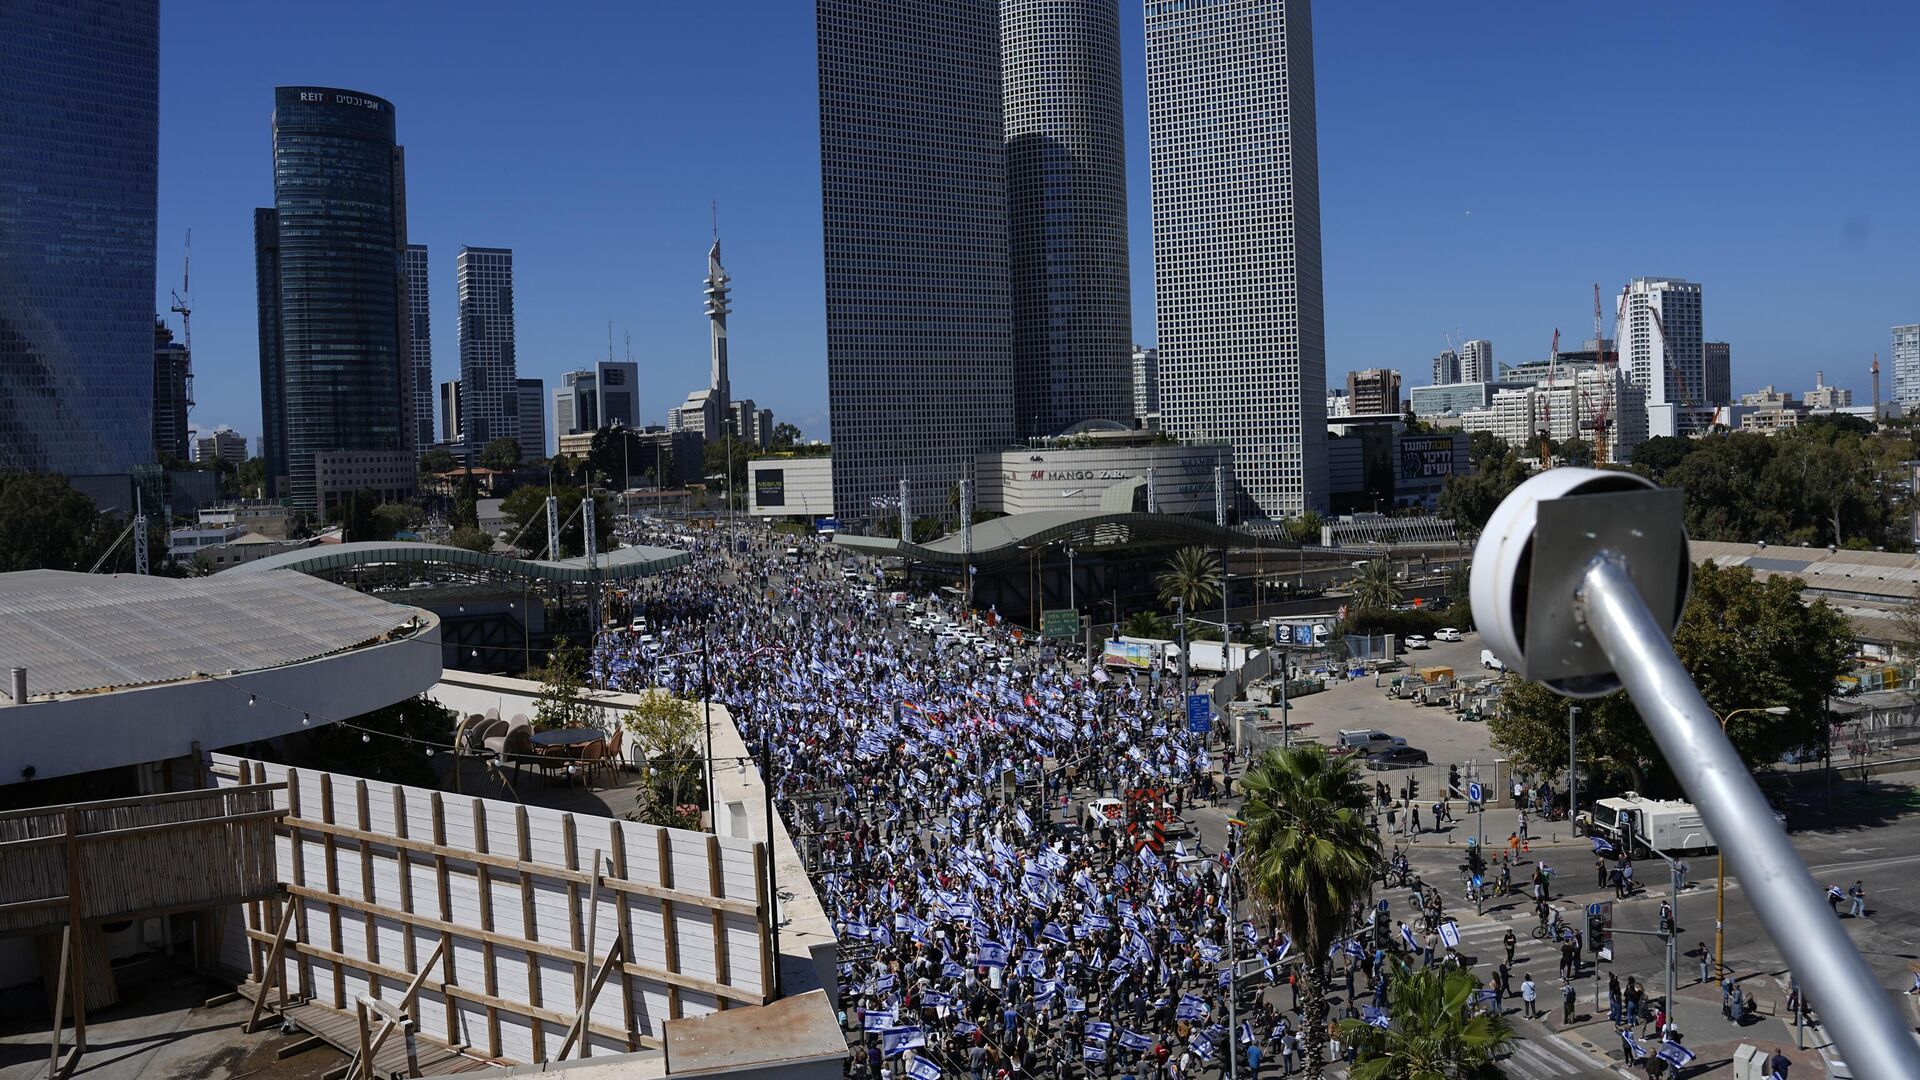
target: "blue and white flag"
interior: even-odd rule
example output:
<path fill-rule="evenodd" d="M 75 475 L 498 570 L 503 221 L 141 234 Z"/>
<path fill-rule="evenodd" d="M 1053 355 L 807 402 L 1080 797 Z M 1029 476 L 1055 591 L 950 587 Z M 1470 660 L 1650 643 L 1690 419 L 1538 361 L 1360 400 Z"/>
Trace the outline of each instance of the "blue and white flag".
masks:
<path fill-rule="evenodd" d="M 882 1033 L 882 1045 L 884 1057 L 897 1057 L 909 1048 L 923 1048 L 925 1044 L 924 1031 L 919 1025 L 907 1025 L 888 1029 Z"/>
<path fill-rule="evenodd" d="M 896 1026 L 895 1013 L 891 1010 L 881 1011 L 868 1010 L 865 1014 L 863 1024 L 863 1031 L 867 1033 L 883 1032 Z"/>
<path fill-rule="evenodd" d="M 1026 833 L 1031 833 L 1033 829 L 1032 821 L 1029 816 L 1023 808 L 1017 808 L 1015 812 L 1015 823 Z"/>
<path fill-rule="evenodd" d="M 1203 1061 L 1212 1058 L 1215 1052 L 1213 1044 L 1204 1035 L 1196 1034 L 1188 1041 L 1188 1047 Z"/>
<path fill-rule="evenodd" d="M 952 1000 L 949 995 L 938 991 L 928 990 L 922 995 L 921 1008 L 940 1008 L 948 1006 Z"/>
<path fill-rule="evenodd" d="M 1104 1046 L 1095 1041 L 1089 1041 L 1083 1045 L 1083 1061 L 1104 1062 L 1107 1058 L 1107 1052 Z"/>
<path fill-rule="evenodd" d="M 1125 1049 L 1136 1052 L 1144 1052 L 1150 1050 L 1153 1045 L 1153 1040 L 1148 1036 L 1123 1028 L 1120 1033 L 1118 1040 L 1120 1046 Z"/>
<path fill-rule="evenodd" d="M 946 960 L 943 964 L 942 977 L 948 979 L 963 979 L 967 972 L 963 966 L 952 960 Z"/>
<path fill-rule="evenodd" d="M 1380 1029 L 1386 1029 L 1390 1027 L 1390 1016 L 1384 1009 L 1370 1005 L 1363 1006 L 1361 1011 L 1363 1021 L 1369 1026 Z"/>
<path fill-rule="evenodd" d="M 1043 940 L 1056 942 L 1063 945 L 1070 944 L 1070 940 L 1064 929 L 1056 922 L 1048 922 L 1041 931 L 1040 936 Z"/>
<path fill-rule="evenodd" d="M 1107 1022 L 1097 1021 L 1089 1021 L 1085 1026 L 1085 1031 L 1088 1038 L 1104 1041 L 1111 1039 L 1113 1035 L 1113 1025 Z"/>
<path fill-rule="evenodd" d="M 1007 963 L 1008 953 L 1006 946 L 998 942 L 990 941 L 983 941 L 978 947 L 978 962 L 980 966 L 1004 969 Z"/>
<path fill-rule="evenodd" d="M 906 1073 L 907 1080 L 941 1080 L 942 1072 L 939 1066 L 930 1059 L 925 1057 L 916 1057 L 909 1067 Z"/>
<path fill-rule="evenodd" d="M 1417 951 L 1421 948 L 1409 927 L 1402 923 L 1399 928 L 1402 937 L 1404 941 L 1409 948 Z"/>
<path fill-rule="evenodd" d="M 1658 1057 L 1677 1069 L 1684 1066 L 1693 1060 L 1697 1056 L 1690 1050 L 1678 1042 L 1664 1041 L 1658 1053 Z"/>
<path fill-rule="evenodd" d="M 1591 838 L 1593 853 L 1599 855 L 1609 855 L 1615 852 L 1614 846 L 1606 837 L 1594 836 Z"/>
<path fill-rule="evenodd" d="M 1183 994 L 1176 1009 L 1176 1019 L 1192 1021 L 1204 1018 L 1207 1011 L 1207 1006 L 1204 1000 L 1191 994 Z"/>

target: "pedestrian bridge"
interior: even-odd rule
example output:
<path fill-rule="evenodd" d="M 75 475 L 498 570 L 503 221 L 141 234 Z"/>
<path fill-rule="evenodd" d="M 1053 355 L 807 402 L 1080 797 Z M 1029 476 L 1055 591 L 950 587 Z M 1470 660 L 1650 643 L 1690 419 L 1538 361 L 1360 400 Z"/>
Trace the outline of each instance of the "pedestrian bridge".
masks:
<path fill-rule="evenodd" d="M 648 577 L 688 563 L 692 553 L 679 549 L 639 546 L 620 548 L 598 555 L 597 566 L 590 568 L 584 556 L 559 560 L 532 560 L 491 552 L 478 552 L 448 545 L 394 541 L 378 542 L 369 541 L 319 545 L 279 554 L 233 568 L 227 573 L 244 573 L 286 568 L 319 576 L 359 567 L 417 564 L 437 564 L 471 568 L 509 577 L 566 584 L 586 584 L 592 581 L 619 581 Z"/>
<path fill-rule="evenodd" d="M 970 553 L 958 531 L 921 545 L 890 537 L 835 535 L 834 543 L 869 555 L 903 557 L 917 562 L 959 566 L 965 562 L 987 565 L 1024 559 L 1029 552 L 1062 542 L 1089 547 L 1119 547 L 1150 544 L 1189 544 L 1210 547 L 1296 549 L 1298 544 L 1226 527 L 1198 518 L 1175 514 L 1074 510 L 1045 510 L 1005 516 L 973 524 Z"/>

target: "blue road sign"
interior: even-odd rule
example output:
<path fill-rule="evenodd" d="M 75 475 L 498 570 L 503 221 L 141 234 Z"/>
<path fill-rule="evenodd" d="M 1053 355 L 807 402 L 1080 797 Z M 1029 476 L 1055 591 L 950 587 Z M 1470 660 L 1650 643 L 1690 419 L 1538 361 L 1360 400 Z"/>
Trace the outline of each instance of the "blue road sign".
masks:
<path fill-rule="evenodd" d="M 1597 917 L 1604 915 L 1605 905 L 1606 904 L 1599 902 L 1587 904 L 1587 915 Z"/>
<path fill-rule="evenodd" d="M 1477 803 L 1482 801 L 1483 790 L 1481 786 L 1478 782 L 1473 782 L 1468 785 L 1468 797 L 1471 802 Z"/>
<path fill-rule="evenodd" d="M 1187 696 L 1187 707 L 1188 729 L 1190 733 L 1206 734 L 1211 732 L 1211 701 L 1209 696 L 1204 694 L 1193 694 Z"/>

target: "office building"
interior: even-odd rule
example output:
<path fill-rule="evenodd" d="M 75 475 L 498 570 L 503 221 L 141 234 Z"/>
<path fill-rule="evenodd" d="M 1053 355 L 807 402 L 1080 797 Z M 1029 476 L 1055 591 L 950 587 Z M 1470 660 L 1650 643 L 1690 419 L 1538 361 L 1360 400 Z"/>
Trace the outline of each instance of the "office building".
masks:
<path fill-rule="evenodd" d="M 1129 430 L 1108 431 L 1089 424 L 1084 439 L 1071 446 L 1025 445 L 981 454 L 976 465 L 976 505 L 979 510 L 1009 514 L 1053 510 L 1143 512 L 1148 509 L 1147 477 L 1151 472 L 1157 512 L 1213 519 L 1215 508 L 1214 469 L 1220 467 L 1230 493 L 1236 480 L 1232 446 L 1222 442 L 1172 444 L 1154 441 L 1152 433 Z"/>
<path fill-rule="evenodd" d="M 1345 417 L 1353 415 L 1353 409 L 1352 400 L 1344 389 L 1333 388 L 1327 391 L 1325 399 L 1325 411 L 1328 418 Z"/>
<path fill-rule="evenodd" d="M 1409 388 L 1409 409 L 1416 418 L 1457 416 L 1470 410 L 1489 407 L 1494 392 L 1509 387 L 1503 383 L 1456 383 L 1451 384 Z"/>
<path fill-rule="evenodd" d="M 8 0 L 0 9 L 0 470 L 52 471 L 71 475 L 121 475 L 154 460 L 154 319 L 158 116 L 158 0 Z"/>
<path fill-rule="evenodd" d="M 1432 362 L 1431 385 L 1438 386 L 1462 383 L 1462 367 L 1460 355 L 1451 348 L 1437 355 Z"/>
<path fill-rule="evenodd" d="M 1159 365 L 1158 350 L 1153 347 L 1136 346 L 1132 350 L 1133 414 L 1136 426 L 1146 428 L 1158 427 L 1160 406 L 1159 401 Z"/>
<path fill-rule="evenodd" d="M 310 513 L 322 513 L 340 478 L 412 476 L 415 458 L 405 257 L 404 166 L 391 103 L 361 92 L 320 87 L 276 87 L 273 121 L 274 208 L 256 211 L 256 270 L 260 303 L 262 388 L 269 494 Z M 329 482 L 321 481 L 322 455 Z"/>
<path fill-rule="evenodd" d="M 609 426 L 618 423 L 630 428 L 640 428 L 639 407 L 638 364 L 631 361 L 609 361 L 598 362 L 595 367 L 593 389 L 598 398 L 592 427 Z"/>
<path fill-rule="evenodd" d="M 1128 420 L 1132 414 L 1129 362 L 1131 326 L 1120 43 L 1116 0 L 1001 0 L 1000 11 L 1016 434 L 1024 438 L 1055 435 L 1086 419 Z"/>
<path fill-rule="evenodd" d="M 408 299 L 407 314 L 410 331 L 410 396 L 416 450 L 423 451 L 434 443 L 434 384 L 432 364 L 430 313 L 430 284 L 428 250 L 425 245 L 410 244 L 404 249 Z"/>
<path fill-rule="evenodd" d="M 440 383 L 440 396 L 441 443 L 454 444 L 460 442 L 461 408 L 461 382 L 457 380 L 450 380 Z"/>
<path fill-rule="evenodd" d="M 1892 350 L 1890 356 L 1892 372 L 1892 397 L 1898 412 L 1904 416 L 1920 408 L 1920 323 L 1892 327 Z"/>
<path fill-rule="evenodd" d="M 461 441 L 478 450 L 497 438 L 518 438 L 518 384 L 514 346 L 513 259 L 511 249 L 462 247 L 456 256 L 461 374 Z"/>
<path fill-rule="evenodd" d="M 952 516 L 947 492 L 971 472 L 976 454 L 1008 444 L 1014 435 L 1007 223 L 1006 151 L 1003 122 L 999 0 L 817 0 L 828 372 L 836 509 L 847 524 L 899 513 L 883 507 L 908 480 L 912 515 Z"/>
<path fill-rule="evenodd" d="M 1538 457 L 1541 433 L 1557 443 L 1576 438 L 1593 442 L 1598 424 L 1607 441 L 1605 462 L 1625 464 L 1631 461 L 1632 450 L 1649 437 L 1646 395 L 1620 368 L 1610 365 L 1594 365 L 1571 370 L 1539 382 L 1496 391 L 1488 407 L 1461 413 L 1461 428 L 1469 434 L 1485 430 L 1507 442 L 1525 456 Z"/>
<path fill-rule="evenodd" d="M 154 351 L 152 411 L 152 443 L 154 455 L 163 461 L 185 462 L 189 453 L 190 358 L 184 344 L 174 341 L 172 331 L 157 317 L 154 322 Z"/>
<path fill-rule="evenodd" d="M 1437 507 L 1438 496 L 1450 476 L 1471 474 L 1470 438 L 1465 432 L 1408 434 L 1404 422 L 1389 420 L 1342 426 L 1342 431 L 1328 439 L 1330 511 L 1338 515 L 1417 509 L 1431 511 Z"/>
<path fill-rule="evenodd" d="M 1401 380 L 1399 372 L 1390 369 L 1374 368 L 1348 373 L 1346 382 L 1351 415 L 1368 415 L 1401 412 L 1400 386 Z"/>
<path fill-rule="evenodd" d="M 1462 343 L 1459 355 L 1459 382 L 1482 382 L 1493 381 L 1497 370 L 1494 363 L 1493 346 L 1489 340 L 1475 339 Z"/>
<path fill-rule="evenodd" d="M 555 438 L 597 430 L 597 373 L 589 368 L 563 373 L 563 384 L 552 391 L 552 426 Z"/>
<path fill-rule="evenodd" d="M 1221 0 L 1206 4 L 1157 0 L 1146 8 L 1146 60 L 1156 306 L 1160 348 L 1162 427 L 1178 437 L 1227 439 L 1233 444 L 1236 479 L 1263 515 L 1277 517 L 1325 507 L 1327 497 L 1324 339 L 1317 153 L 1310 5 L 1304 0 Z"/>
<path fill-rule="evenodd" d="M 219 461 L 237 467 L 247 459 L 247 446 L 245 438 L 228 428 L 222 427 L 209 434 L 194 439 L 193 462 L 198 463 Z"/>
<path fill-rule="evenodd" d="M 1816 386 L 1802 397 L 1808 409 L 1830 411 L 1852 407 L 1852 394 L 1850 390 L 1825 384 L 1823 371 L 1816 371 Z"/>
<path fill-rule="evenodd" d="M 1702 342 L 1703 366 L 1703 388 L 1705 403 L 1713 405 L 1727 404 L 1732 400 L 1730 362 L 1730 342 Z"/>
<path fill-rule="evenodd" d="M 519 432 L 517 436 L 523 459 L 528 461 L 548 456 L 545 416 L 545 391 L 543 379 L 518 378 L 516 382 L 517 394 L 516 412 Z"/>
<path fill-rule="evenodd" d="M 1616 339 L 1620 349 L 1619 365 L 1633 384 L 1645 391 L 1651 434 L 1669 436 L 1695 434 L 1692 415 L 1706 407 L 1700 285 L 1680 279 L 1647 277 L 1632 279 L 1622 290 L 1616 302 Z"/>

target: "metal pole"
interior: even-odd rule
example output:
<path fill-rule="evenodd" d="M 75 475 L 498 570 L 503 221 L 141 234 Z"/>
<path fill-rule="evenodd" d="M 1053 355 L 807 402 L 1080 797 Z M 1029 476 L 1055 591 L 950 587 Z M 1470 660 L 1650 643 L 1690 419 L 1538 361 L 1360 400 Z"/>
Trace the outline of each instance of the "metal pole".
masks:
<path fill-rule="evenodd" d="M 774 794 L 771 764 L 771 719 L 762 719 L 761 762 L 761 777 L 765 793 L 766 858 L 769 895 L 769 922 L 771 937 L 771 979 L 772 997 L 776 1000 L 783 996 L 780 977 L 779 912 L 779 893 L 774 835 Z"/>
<path fill-rule="evenodd" d="M 1578 810 L 1577 789 L 1577 763 L 1576 720 L 1579 710 L 1578 706 L 1570 704 L 1568 710 L 1569 769 L 1568 774 L 1568 820 L 1570 832 L 1574 829 Z"/>
<path fill-rule="evenodd" d="M 1288 694 L 1289 686 L 1289 658 L 1287 645 L 1282 645 L 1280 649 L 1281 675 L 1282 747 L 1290 750 L 1290 710 Z"/>
<path fill-rule="evenodd" d="M 1575 600 L 1588 628 L 1646 721 L 1664 756 L 1702 814 L 1724 852 L 1730 849 L 1738 875 L 1751 886 L 1750 901 L 1792 970 L 1805 977 L 1850 1065 L 1859 1076 L 1920 1077 L 1920 1046 L 1821 899 L 1821 892 L 1774 821 L 1770 808 L 1671 647 L 1666 632 L 1649 611 L 1621 560 L 1603 554 L 1588 565 Z"/>
<path fill-rule="evenodd" d="M 704 763 L 705 767 L 706 801 L 709 815 L 709 831 L 717 831 L 717 803 L 714 787 L 710 673 L 709 630 L 703 626 L 701 649 L 702 674 L 701 687 L 703 722 L 705 741 Z"/>

